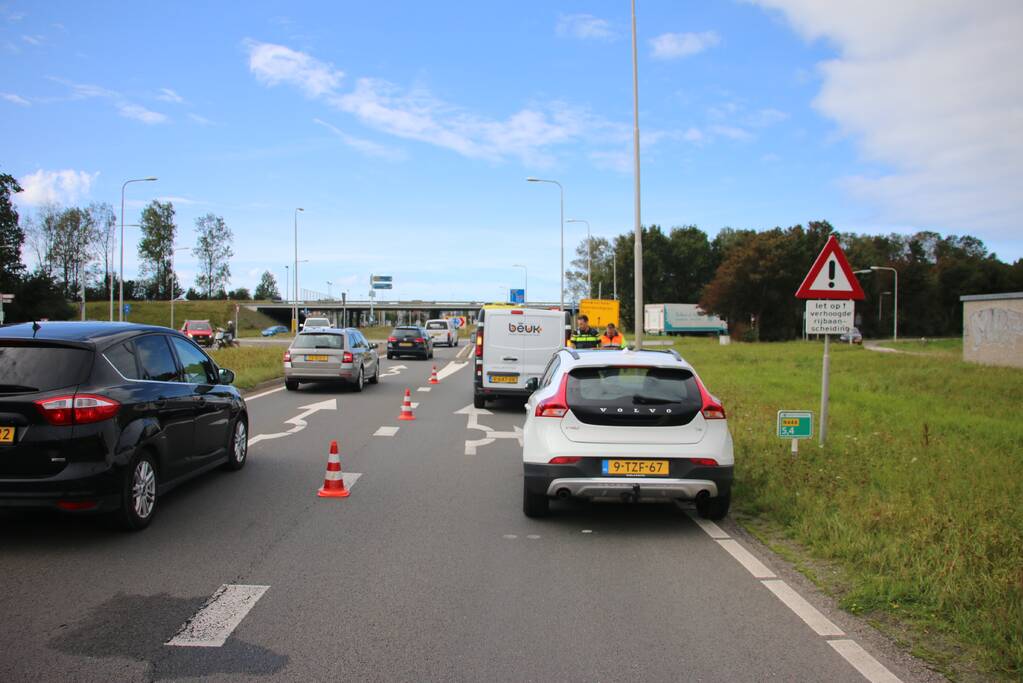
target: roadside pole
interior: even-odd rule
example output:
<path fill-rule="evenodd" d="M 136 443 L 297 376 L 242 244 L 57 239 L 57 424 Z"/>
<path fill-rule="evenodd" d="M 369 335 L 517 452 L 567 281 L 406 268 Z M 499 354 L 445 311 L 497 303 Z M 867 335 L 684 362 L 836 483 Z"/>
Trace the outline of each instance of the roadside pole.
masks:
<path fill-rule="evenodd" d="M 822 373 L 821 402 L 820 412 L 819 439 L 819 445 L 823 446 L 825 442 L 828 422 L 829 389 L 830 377 L 830 334 L 824 334 L 824 347 Z"/>

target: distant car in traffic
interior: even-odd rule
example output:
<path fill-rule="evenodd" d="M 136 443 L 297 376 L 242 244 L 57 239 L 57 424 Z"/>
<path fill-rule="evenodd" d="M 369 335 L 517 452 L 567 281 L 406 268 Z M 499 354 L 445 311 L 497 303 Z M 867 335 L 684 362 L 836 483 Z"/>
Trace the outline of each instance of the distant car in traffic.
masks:
<path fill-rule="evenodd" d="M 328 318 L 316 316 L 317 317 L 307 317 L 304 321 L 302 327 L 303 330 L 307 328 L 322 327 L 327 328 L 331 327 L 331 323 Z"/>
<path fill-rule="evenodd" d="M 434 346 L 443 345 L 449 347 L 457 347 L 459 340 L 459 332 L 453 320 L 449 319 L 435 319 L 428 320 L 425 327 L 433 342 Z"/>
<path fill-rule="evenodd" d="M 265 328 L 261 331 L 261 336 L 267 337 L 274 336 L 278 334 L 283 334 L 289 332 L 289 328 L 285 326 L 281 325 L 276 325 Z"/>
<path fill-rule="evenodd" d="M 320 382 L 346 382 L 356 391 L 361 393 L 367 381 L 375 385 L 379 381 L 380 371 L 378 344 L 367 341 L 359 330 L 352 328 L 339 329 L 326 327 L 315 328 L 307 327 L 295 337 L 283 358 L 286 390 L 296 391 L 301 383 Z"/>
<path fill-rule="evenodd" d="M 844 333 L 840 335 L 839 340 L 845 343 L 862 344 L 863 338 L 857 327 L 853 327 L 850 332 Z"/>
<path fill-rule="evenodd" d="M 434 354 L 433 347 L 433 342 L 427 330 L 419 326 L 397 326 L 391 332 L 387 341 L 387 359 L 398 358 L 405 356 L 413 356 L 425 359 L 433 358 Z"/>
<path fill-rule="evenodd" d="M 209 320 L 186 320 L 180 331 L 198 344 L 208 347 L 212 346 L 213 342 L 214 332 Z"/>
<path fill-rule="evenodd" d="M 232 384 L 235 374 L 219 367 L 192 340 L 167 328 L 124 323 L 46 322 L 17 324 L 0 330 L 0 507 L 49 508 L 75 513 L 112 512 L 126 529 L 140 529 L 150 524 L 162 495 L 183 481 L 219 466 L 236 471 L 244 466 L 248 447 L 248 418 L 245 402 Z"/>
<path fill-rule="evenodd" d="M 607 499 L 627 502 L 654 501 L 694 503 L 700 517 L 719 520 L 728 513 L 733 475 L 733 444 L 722 403 L 710 394 L 692 367 L 674 351 L 584 350 L 562 349 L 551 359 L 542 377 L 529 383 L 534 391 L 526 403 L 526 419 L 523 431 L 523 511 L 529 517 L 547 516 L 551 498 Z"/>

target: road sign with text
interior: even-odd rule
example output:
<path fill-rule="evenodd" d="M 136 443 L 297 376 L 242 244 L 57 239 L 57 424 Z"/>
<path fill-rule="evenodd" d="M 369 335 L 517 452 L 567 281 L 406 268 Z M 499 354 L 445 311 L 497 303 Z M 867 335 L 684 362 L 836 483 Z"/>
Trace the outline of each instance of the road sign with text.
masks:
<path fill-rule="evenodd" d="M 779 410 L 777 414 L 777 435 L 779 438 L 800 439 L 807 439 L 811 438 L 813 434 L 812 423 L 812 412 L 808 411 L 791 411 Z"/>
<path fill-rule="evenodd" d="M 844 334 L 850 331 L 854 325 L 855 303 L 850 300 L 808 300 L 806 304 L 805 329 L 807 334 Z"/>

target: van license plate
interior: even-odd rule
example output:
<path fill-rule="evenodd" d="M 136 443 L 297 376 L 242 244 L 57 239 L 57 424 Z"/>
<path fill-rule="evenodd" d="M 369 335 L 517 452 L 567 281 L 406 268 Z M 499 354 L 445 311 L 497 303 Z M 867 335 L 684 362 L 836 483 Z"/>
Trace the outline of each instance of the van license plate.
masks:
<path fill-rule="evenodd" d="M 10 426 L 0 426 L 0 443 L 13 443 L 14 440 L 15 428 Z"/>
<path fill-rule="evenodd" d="M 663 460 L 615 460 L 602 460 L 602 474 L 609 476 L 669 476 L 669 461 Z"/>
<path fill-rule="evenodd" d="M 518 375 L 490 375 L 489 379 L 491 383 L 501 383 L 516 384 L 519 378 Z"/>
<path fill-rule="evenodd" d="M 328 356 L 324 355 L 306 355 L 306 361 L 311 362 L 328 362 Z"/>

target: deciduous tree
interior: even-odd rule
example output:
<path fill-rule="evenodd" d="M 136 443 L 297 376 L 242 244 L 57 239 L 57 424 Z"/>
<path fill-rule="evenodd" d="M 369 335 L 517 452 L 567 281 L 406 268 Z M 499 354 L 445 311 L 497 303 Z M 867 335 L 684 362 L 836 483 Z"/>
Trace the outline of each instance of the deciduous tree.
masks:
<path fill-rule="evenodd" d="M 233 237 L 231 230 L 220 216 L 209 213 L 196 220 L 197 242 L 192 254 L 199 260 L 200 272 L 196 279 L 197 288 L 206 292 L 206 298 L 213 298 L 216 292 L 225 288 L 230 278 L 230 267 L 229 260 L 233 253 L 232 245 Z"/>

